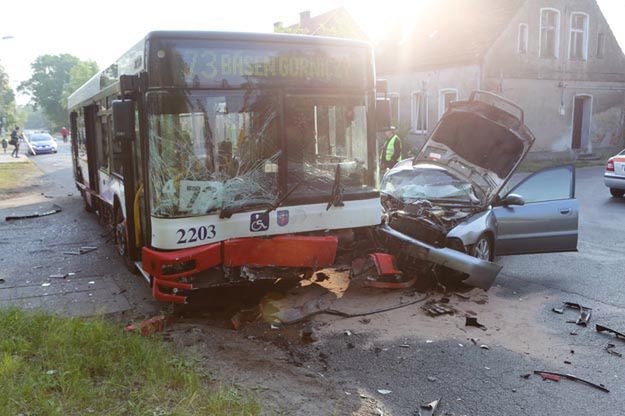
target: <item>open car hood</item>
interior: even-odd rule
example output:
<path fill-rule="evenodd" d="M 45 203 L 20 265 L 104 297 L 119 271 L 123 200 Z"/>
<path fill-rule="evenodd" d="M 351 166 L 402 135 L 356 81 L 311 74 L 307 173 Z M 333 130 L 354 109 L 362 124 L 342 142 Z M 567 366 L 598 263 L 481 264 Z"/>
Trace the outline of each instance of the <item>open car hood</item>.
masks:
<path fill-rule="evenodd" d="M 417 165 L 425 162 L 445 167 L 455 174 L 465 179 L 481 190 L 483 205 L 489 205 L 498 194 L 530 149 L 536 139 L 524 122 L 523 110 L 515 104 L 490 92 L 474 91 L 469 100 L 453 102 L 434 129 L 424 146 L 411 165 Z M 399 168 L 409 168 L 406 163 Z"/>

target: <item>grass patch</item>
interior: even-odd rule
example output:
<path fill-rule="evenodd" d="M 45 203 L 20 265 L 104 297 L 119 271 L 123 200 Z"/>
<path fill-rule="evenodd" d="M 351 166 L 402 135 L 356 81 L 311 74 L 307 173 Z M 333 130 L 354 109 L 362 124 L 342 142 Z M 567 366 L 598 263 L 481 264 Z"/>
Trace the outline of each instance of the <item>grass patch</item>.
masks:
<path fill-rule="evenodd" d="M 100 318 L 89 319 L 56 317 L 37 312 L 33 313 L 15 309 L 0 310 L 0 415 L 90 415 L 260 415 L 260 407 L 249 393 L 213 382 L 189 360 L 176 355 L 157 338 L 125 333 L 119 326 L 111 325 Z"/>
<path fill-rule="evenodd" d="M 4 163 L 0 164 L 0 195 L 8 194 L 18 192 L 22 189 L 30 185 L 33 178 L 40 174 L 38 170 L 31 161 L 27 160 L 23 162 L 11 163 Z"/>

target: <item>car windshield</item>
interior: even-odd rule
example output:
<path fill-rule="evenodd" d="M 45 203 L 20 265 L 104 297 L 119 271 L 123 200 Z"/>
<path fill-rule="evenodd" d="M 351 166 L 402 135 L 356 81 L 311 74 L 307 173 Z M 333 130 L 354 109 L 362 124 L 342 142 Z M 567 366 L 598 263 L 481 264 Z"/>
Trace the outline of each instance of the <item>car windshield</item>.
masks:
<path fill-rule="evenodd" d="M 410 203 L 415 201 L 424 199 L 434 201 L 444 201 L 474 204 L 479 203 L 479 199 L 476 195 L 473 186 L 468 182 L 455 177 L 444 169 L 433 166 L 402 170 L 394 172 L 389 172 L 384 178 L 381 187 L 381 192 L 389 195 L 405 203 Z"/>
<path fill-rule="evenodd" d="M 52 136 L 45 134 L 37 134 L 29 137 L 29 140 L 32 142 L 42 142 L 51 141 L 53 140 Z"/>

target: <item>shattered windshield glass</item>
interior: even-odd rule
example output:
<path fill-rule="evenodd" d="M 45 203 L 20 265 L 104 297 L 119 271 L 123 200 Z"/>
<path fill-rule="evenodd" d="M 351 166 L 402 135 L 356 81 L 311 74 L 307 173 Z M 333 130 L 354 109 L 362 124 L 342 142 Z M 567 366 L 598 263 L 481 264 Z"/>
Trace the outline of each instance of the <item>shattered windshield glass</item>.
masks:
<path fill-rule="evenodd" d="M 389 195 L 403 202 L 408 203 L 424 199 L 433 201 L 438 200 L 446 200 L 474 204 L 479 202 L 472 185 L 468 182 L 455 177 L 443 169 L 432 166 L 431 168 L 419 168 L 403 170 L 388 173 L 384 178 L 381 187 L 381 192 Z"/>
<path fill-rule="evenodd" d="M 287 144 L 288 166 L 288 188 L 297 186 L 290 199 L 318 199 L 322 196 L 330 198 L 337 183 L 343 195 L 373 191 L 372 187 L 367 186 L 367 131 L 365 97 L 290 96 L 285 98 L 285 132 Z"/>
<path fill-rule="evenodd" d="M 149 94 L 149 134 L 150 152 L 149 165 L 152 214 L 156 216 L 165 217 L 200 215 L 217 212 L 226 209 L 265 207 L 275 203 L 278 197 L 278 160 L 281 154 L 278 133 L 278 103 L 276 95 L 269 93 L 234 91 L 221 92 L 154 92 Z"/>

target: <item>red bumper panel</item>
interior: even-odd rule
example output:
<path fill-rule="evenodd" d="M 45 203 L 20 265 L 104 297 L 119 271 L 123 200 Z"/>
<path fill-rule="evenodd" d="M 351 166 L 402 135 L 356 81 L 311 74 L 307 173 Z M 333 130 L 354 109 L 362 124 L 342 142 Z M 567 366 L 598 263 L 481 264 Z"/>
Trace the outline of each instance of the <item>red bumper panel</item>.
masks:
<path fill-rule="evenodd" d="M 165 287 L 183 290 L 193 290 L 192 284 L 174 281 L 222 264 L 222 251 L 223 253 L 223 265 L 230 267 L 238 267 L 246 265 L 260 267 L 309 267 L 315 269 L 329 266 L 334 264 L 338 242 L 338 238 L 333 236 L 321 237 L 291 236 L 280 236 L 268 239 L 254 238 L 236 239 L 194 248 L 166 252 L 154 250 L 144 247 L 142 251 L 142 267 L 153 279 L 152 293 L 155 299 L 166 302 L 185 303 L 187 297 L 162 292 L 159 287 Z M 176 270 L 173 266 L 180 267 L 184 264 L 183 270 L 176 273 L 164 273 L 164 269 Z"/>
<path fill-rule="evenodd" d="M 307 267 L 318 269 L 332 265 L 335 259 L 338 242 L 338 238 L 333 236 L 318 237 L 298 236 L 280 236 L 263 240 L 254 238 L 229 240 L 224 242 L 224 266 L 237 267 L 246 265 L 260 267 Z"/>
<path fill-rule="evenodd" d="M 396 268 L 395 262 L 395 258 L 393 255 L 384 253 L 374 253 L 369 255 L 374 262 L 377 270 L 378 275 L 382 276 L 387 275 L 400 275 L 404 273 Z"/>

